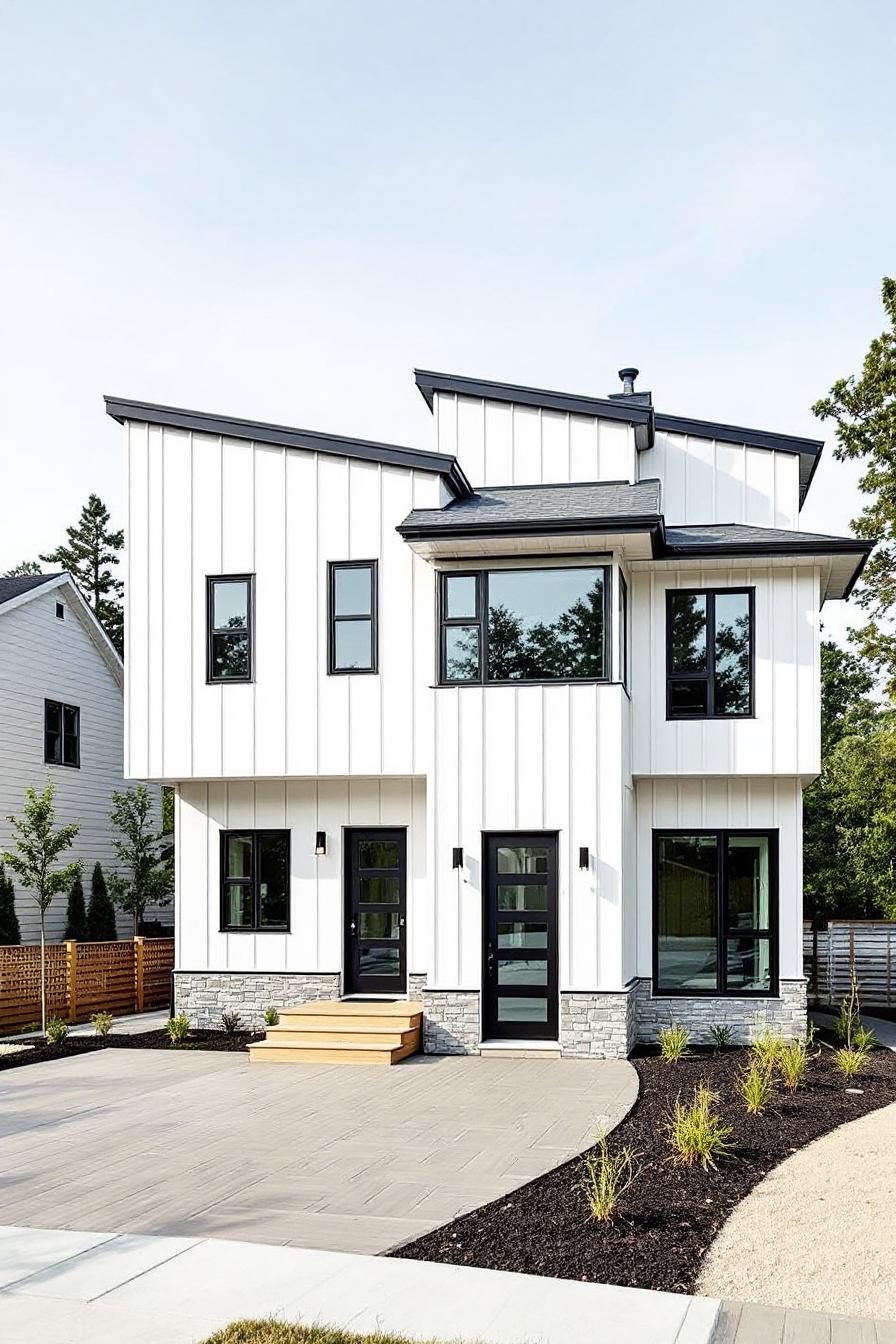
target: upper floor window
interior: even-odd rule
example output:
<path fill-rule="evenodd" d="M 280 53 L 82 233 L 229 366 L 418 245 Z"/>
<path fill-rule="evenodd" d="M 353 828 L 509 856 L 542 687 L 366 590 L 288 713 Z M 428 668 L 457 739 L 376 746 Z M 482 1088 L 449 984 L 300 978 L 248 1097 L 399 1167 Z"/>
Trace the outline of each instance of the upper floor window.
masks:
<path fill-rule="evenodd" d="M 754 589 L 688 590 L 668 590 L 667 595 L 667 718 L 745 717 L 753 714 L 753 633 Z"/>
<path fill-rule="evenodd" d="M 253 673 L 253 601 L 253 577 L 249 575 L 210 576 L 207 581 L 207 682 L 251 681 Z"/>
<path fill-rule="evenodd" d="M 628 689 L 629 681 L 629 641 L 628 608 L 628 591 L 627 584 L 620 568 L 618 574 L 619 671 L 619 678 L 624 688 Z"/>
<path fill-rule="evenodd" d="M 358 562 L 329 562 L 329 674 L 375 672 L 377 668 L 377 566 L 375 561 Z"/>
<path fill-rule="evenodd" d="M 80 764 L 80 712 L 79 707 L 45 699 L 44 750 L 44 763 L 64 765 L 78 768 Z"/>
<path fill-rule="evenodd" d="M 609 674 L 608 612 L 609 572 L 606 566 L 544 567 L 533 569 L 513 569 L 442 574 L 440 582 L 441 631 L 440 644 L 440 682 L 444 684 L 605 679 Z"/>
<path fill-rule="evenodd" d="M 676 995 L 768 995 L 777 993 L 777 831 L 735 831 L 681 832 L 654 833 L 654 993 Z"/>
<path fill-rule="evenodd" d="M 221 832 L 221 931 L 289 931 L 289 897 L 290 839 L 288 830 L 241 830 Z"/>
<path fill-rule="evenodd" d="M 64 620 L 65 618 L 65 608 L 63 603 L 57 601 L 55 604 L 55 612 L 56 618 Z"/>

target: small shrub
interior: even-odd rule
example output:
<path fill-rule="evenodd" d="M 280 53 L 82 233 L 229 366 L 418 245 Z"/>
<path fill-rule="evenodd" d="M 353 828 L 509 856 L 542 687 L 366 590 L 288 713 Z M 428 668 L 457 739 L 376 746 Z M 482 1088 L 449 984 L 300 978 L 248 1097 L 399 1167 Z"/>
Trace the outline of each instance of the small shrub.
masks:
<path fill-rule="evenodd" d="M 715 1108 L 718 1097 L 702 1081 L 694 1090 L 692 1103 L 683 1103 L 679 1094 L 667 1123 L 668 1138 L 673 1151 L 671 1160 L 677 1165 L 701 1165 L 703 1169 L 716 1168 L 718 1160 L 730 1154 L 733 1150 L 728 1140 L 733 1128 L 725 1123 Z"/>
<path fill-rule="evenodd" d="M 239 1031 L 242 1020 L 240 1014 L 233 1012 L 224 1012 L 221 1019 L 224 1032 L 228 1035 L 234 1035 Z"/>
<path fill-rule="evenodd" d="M 97 1036 L 102 1037 L 108 1036 L 114 1023 L 114 1019 L 113 1015 L 107 1012 L 97 1012 L 90 1019 Z"/>
<path fill-rule="evenodd" d="M 712 1041 L 716 1048 L 720 1050 L 733 1044 L 733 1029 L 729 1026 L 724 1024 L 720 1024 L 709 1027 L 709 1034 Z"/>
<path fill-rule="evenodd" d="M 167 1024 L 167 1030 L 170 1042 L 172 1046 L 178 1046 L 183 1044 L 186 1040 L 189 1033 L 190 1027 L 189 1019 L 186 1014 L 182 1013 L 171 1017 Z"/>
<path fill-rule="evenodd" d="M 777 1068 L 786 1089 L 791 1092 L 795 1092 L 805 1081 L 809 1057 L 809 1045 L 806 1039 L 794 1039 L 782 1044 L 777 1059 Z"/>
<path fill-rule="evenodd" d="M 264 1011 L 264 1022 L 266 1026 L 271 1027 L 278 1025 L 279 1021 L 279 1012 L 275 1007 L 271 1006 Z"/>
<path fill-rule="evenodd" d="M 750 1047 L 750 1051 L 754 1061 L 761 1069 L 770 1072 L 775 1066 L 784 1043 L 780 1034 L 772 1031 L 766 1024 L 755 1031 Z"/>
<path fill-rule="evenodd" d="M 867 1052 L 854 1047 L 844 1046 L 834 1051 L 834 1060 L 836 1066 L 846 1079 L 852 1079 L 860 1073 L 868 1058 Z"/>
<path fill-rule="evenodd" d="M 637 1154 L 627 1145 L 612 1154 L 609 1150 L 606 1136 L 601 1132 L 595 1150 L 585 1155 L 585 1173 L 582 1183 L 591 1216 L 597 1221 L 605 1223 L 612 1222 L 618 1210 L 619 1202 L 638 1176 L 640 1168 L 636 1168 Z"/>
<path fill-rule="evenodd" d="M 47 1021 L 45 1033 L 47 1042 L 51 1044 L 58 1044 L 64 1041 L 68 1034 L 69 1029 L 67 1024 L 61 1019 L 57 1017 L 52 1017 Z"/>
<path fill-rule="evenodd" d="M 861 1024 L 853 1030 L 852 1037 L 852 1043 L 854 1048 L 866 1054 L 868 1054 L 876 1045 L 876 1035 L 873 1029 L 868 1028 Z"/>
<path fill-rule="evenodd" d="M 736 1083 L 737 1090 L 742 1099 L 749 1114 L 761 1115 L 772 1099 L 774 1090 L 770 1069 L 764 1067 L 754 1058 L 739 1076 Z"/>
<path fill-rule="evenodd" d="M 673 1023 L 667 1028 L 662 1028 L 659 1033 L 659 1040 L 661 1055 L 665 1062 L 669 1063 L 678 1061 L 685 1054 L 689 1040 L 689 1035 L 685 1027 L 678 1024 Z"/>

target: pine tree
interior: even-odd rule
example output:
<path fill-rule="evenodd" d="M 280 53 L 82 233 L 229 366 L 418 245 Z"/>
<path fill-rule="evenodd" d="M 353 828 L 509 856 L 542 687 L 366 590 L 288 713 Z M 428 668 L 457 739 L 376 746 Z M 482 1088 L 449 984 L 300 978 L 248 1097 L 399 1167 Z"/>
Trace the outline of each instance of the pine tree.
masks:
<path fill-rule="evenodd" d="M 66 529 L 68 541 L 51 552 L 40 557 L 43 562 L 58 565 L 65 569 L 77 583 L 97 618 L 120 654 L 123 650 L 123 610 L 121 600 L 124 585 L 111 568 L 118 565 L 124 542 L 123 530 L 113 531 L 109 528 L 109 512 L 98 495 L 91 494 L 81 513 L 78 523 Z"/>
<path fill-rule="evenodd" d="M 95 942 L 117 940 L 117 932 L 114 907 L 108 893 L 101 865 L 98 861 L 94 868 L 91 883 L 91 893 L 87 916 L 87 940 Z"/>
<path fill-rule="evenodd" d="M 0 863 L 0 945 L 19 945 L 21 941 L 21 935 L 15 907 L 15 890 L 12 880 L 6 875 L 3 865 Z"/>
<path fill-rule="evenodd" d="M 83 887 L 80 872 L 74 879 L 68 894 L 66 930 L 64 936 L 66 940 L 87 941 L 87 917 Z"/>
<path fill-rule="evenodd" d="M 43 569 L 37 562 L 31 561 L 23 561 L 4 572 L 3 577 L 36 576 L 43 574 Z"/>

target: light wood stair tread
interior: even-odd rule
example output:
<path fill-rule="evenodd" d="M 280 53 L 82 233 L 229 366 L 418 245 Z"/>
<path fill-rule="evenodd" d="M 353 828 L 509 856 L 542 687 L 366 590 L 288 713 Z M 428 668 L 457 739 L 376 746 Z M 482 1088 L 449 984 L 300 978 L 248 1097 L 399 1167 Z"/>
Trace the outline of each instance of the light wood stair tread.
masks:
<path fill-rule="evenodd" d="M 374 1017 L 413 1016 L 422 1014 L 423 1002 L 410 1000 L 388 1001 L 338 1000 L 317 1000 L 280 1010 L 280 1016 L 294 1016 L 311 1017 L 319 1015 L 327 1015 L 351 1017 Z"/>

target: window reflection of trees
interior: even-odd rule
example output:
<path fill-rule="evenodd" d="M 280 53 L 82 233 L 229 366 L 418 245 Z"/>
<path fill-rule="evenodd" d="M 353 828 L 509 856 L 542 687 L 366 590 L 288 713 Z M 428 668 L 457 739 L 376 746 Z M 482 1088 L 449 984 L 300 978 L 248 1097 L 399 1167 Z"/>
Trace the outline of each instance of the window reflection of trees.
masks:
<path fill-rule="evenodd" d="M 503 604 L 488 606 L 488 680 L 549 680 L 599 677 L 603 675 L 604 591 L 602 576 L 596 576 L 589 591 L 574 602 L 552 621 L 529 621 Z"/>

